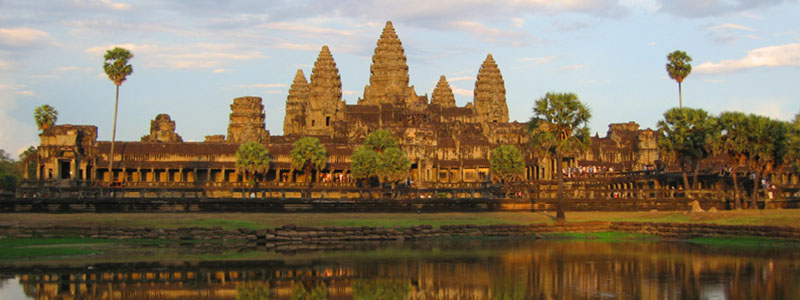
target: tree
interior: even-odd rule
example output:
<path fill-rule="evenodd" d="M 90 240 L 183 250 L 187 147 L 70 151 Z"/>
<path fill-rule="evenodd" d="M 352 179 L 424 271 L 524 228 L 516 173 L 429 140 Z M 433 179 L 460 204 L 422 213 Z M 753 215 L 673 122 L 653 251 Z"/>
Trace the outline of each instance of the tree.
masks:
<path fill-rule="evenodd" d="M 376 151 L 381 152 L 388 148 L 394 147 L 398 147 L 397 141 L 392 135 L 390 131 L 383 129 L 378 129 L 369 134 L 365 139 L 364 145 L 368 146 L 372 149 Z"/>
<path fill-rule="evenodd" d="M 290 153 L 292 161 L 292 167 L 303 171 L 310 185 L 312 180 L 311 174 L 312 169 L 318 171 L 323 170 L 327 162 L 327 155 L 325 147 L 321 144 L 317 138 L 311 137 L 303 137 L 293 144 L 293 148 Z"/>
<path fill-rule="evenodd" d="M 45 104 L 38 107 L 34 110 L 34 118 L 38 128 L 42 131 L 52 128 L 57 120 L 58 112 L 50 105 Z"/>
<path fill-rule="evenodd" d="M 16 161 L 6 152 L 0 148 L 0 195 L 2 191 L 13 191 L 16 189 L 17 185 L 21 178 L 21 173 Z"/>
<path fill-rule="evenodd" d="M 797 114 L 794 119 L 791 125 L 789 133 L 789 149 L 788 154 L 789 161 L 793 161 L 793 166 L 796 173 L 800 173 L 800 114 Z"/>
<path fill-rule="evenodd" d="M 393 188 L 397 181 L 407 178 L 410 163 L 405 153 L 398 147 L 398 143 L 388 130 L 375 130 L 367 136 L 363 145 L 356 148 L 351 157 L 351 171 L 354 177 L 358 179 L 362 179 L 377 178 L 380 183 L 389 182 Z"/>
<path fill-rule="evenodd" d="M 248 181 L 253 181 L 253 176 L 266 173 L 269 169 L 270 160 L 269 151 L 264 146 L 259 143 L 253 142 L 247 142 L 240 145 L 235 155 L 236 157 L 236 166 L 238 170 L 244 172 Z"/>
<path fill-rule="evenodd" d="M 111 81 L 115 84 L 116 88 L 115 104 L 111 146 L 109 157 L 109 182 L 113 181 L 113 165 L 114 151 L 116 128 L 118 108 L 119 92 L 120 85 L 126 80 L 128 76 L 132 74 L 133 70 L 132 66 L 127 62 L 134 57 L 127 49 L 116 47 L 107 51 L 104 56 L 104 63 L 103 68 L 105 73 Z"/>
<path fill-rule="evenodd" d="M 714 119 L 709 117 L 708 113 L 702 109 L 684 108 L 673 108 L 664 113 L 664 119 L 659 121 L 657 125 L 660 136 L 658 144 L 660 150 L 666 160 L 677 161 L 680 165 L 685 188 L 690 189 L 687 172 L 692 171 L 694 188 L 698 188 L 698 173 L 700 161 L 709 155 L 714 145 L 713 140 L 716 128 Z"/>
<path fill-rule="evenodd" d="M 356 179 L 365 180 L 375 176 L 379 167 L 381 159 L 378 153 L 367 145 L 361 145 L 356 147 L 351 157 L 351 174 Z"/>
<path fill-rule="evenodd" d="M 719 139 L 716 139 L 715 150 L 719 154 L 726 156 L 731 169 L 730 172 L 733 180 L 734 190 L 734 200 L 736 209 L 742 209 L 742 204 L 737 175 L 737 168 L 743 165 L 747 162 L 748 124 L 748 116 L 741 112 L 722 112 L 717 120 L 718 130 L 720 133 Z"/>
<path fill-rule="evenodd" d="M 509 182 L 519 178 L 525 173 L 524 158 L 521 151 L 516 147 L 512 145 L 502 145 L 497 147 L 492 151 L 490 161 L 490 169 L 494 178 L 495 174 L 498 178 L 506 182 Z"/>
<path fill-rule="evenodd" d="M 749 123 L 747 129 L 749 133 L 746 151 L 749 163 L 755 175 L 752 195 L 751 200 L 751 206 L 757 209 L 757 204 L 758 190 L 761 178 L 765 178 L 782 164 L 789 148 L 789 138 L 790 124 L 786 122 L 771 119 L 767 117 L 755 115 L 750 115 L 748 118 Z"/>
<path fill-rule="evenodd" d="M 393 189 L 397 182 L 407 178 L 408 174 L 408 170 L 410 167 L 410 163 L 405 153 L 397 147 L 391 147 L 384 150 L 380 155 L 380 163 L 377 171 L 377 175 L 381 182 L 389 182 Z"/>
<path fill-rule="evenodd" d="M 37 164 L 38 154 L 38 148 L 31 146 L 19 155 L 20 170 L 23 174 L 27 174 L 28 179 L 36 179 Z"/>
<path fill-rule="evenodd" d="M 679 108 L 682 108 L 682 92 L 681 85 L 683 80 L 691 73 L 692 67 L 690 63 L 692 59 L 686 52 L 677 50 L 668 54 L 667 58 L 668 62 L 666 65 L 666 69 L 670 78 L 674 80 L 678 83 L 679 91 Z"/>
<path fill-rule="evenodd" d="M 591 141 L 587 124 L 591 116 L 589 108 L 579 101 L 578 96 L 573 93 L 548 93 L 543 97 L 537 100 L 533 109 L 534 114 L 528 124 L 528 129 L 531 134 L 531 144 L 538 152 L 548 158 L 556 160 L 556 168 L 555 172 L 558 183 L 557 203 L 557 221 L 565 221 L 563 206 L 563 187 L 562 164 L 564 157 L 581 153 L 590 145 Z"/>

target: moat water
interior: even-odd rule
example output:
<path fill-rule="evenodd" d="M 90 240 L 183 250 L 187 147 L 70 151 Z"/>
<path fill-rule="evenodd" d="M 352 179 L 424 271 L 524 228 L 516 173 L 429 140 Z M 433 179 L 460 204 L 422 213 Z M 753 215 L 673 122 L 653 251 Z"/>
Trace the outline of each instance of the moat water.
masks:
<path fill-rule="evenodd" d="M 0 300 L 29 299 L 800 299 L 800 252 L 796 249 L 760 249 L 706 246 L 675 242 L 609 242 L 584 240 L 461 240 L 391 244 L 372 244 L 356 245 L 347 250 L 281 252 L 252 248 L 218 251 L 192 247 L 169 250 L 185 256 L 186 261 L 153 254 L 151 260 L 136 259 L 132 262 L 104 258 L 105 262 L 95 262 L 91 259 L 17 263 L 0 268 Z"/>

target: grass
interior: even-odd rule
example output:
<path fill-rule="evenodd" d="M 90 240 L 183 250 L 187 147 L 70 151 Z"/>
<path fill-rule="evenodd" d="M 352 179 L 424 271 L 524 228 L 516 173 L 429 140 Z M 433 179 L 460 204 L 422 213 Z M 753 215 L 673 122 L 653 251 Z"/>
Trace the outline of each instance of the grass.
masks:
<path fill-rule="evenodd" d="M 758 248 L 793 248 L 797 249 L 800 248 L 800 243 L 792 241 L 780 239 L 774 239 L 762 237 L 744 236 L 718 236 L 716 237 L 701 237 L 688 239 L 687 242 L 702 245 L 706 245 L 718 247 Z"/>
<path fill-rule="evenodd" d="M 97 254 L 101 252 L 104 248 L 115 247 L 121 245 L 147 245 L 163 243 L 165 242 L 160 240 L 138 239 L 121 240 L 71 237 L 63 237 L 59 238 L 10 238 L 0 239 L 0 261 L 26 259 L 37 259 L 51 257 L 58 257 Z"/>
<path fill-rule="evenodd" d="M 649 241 L 660 239 L 656 236 L 638 233 L 628 233 L 622 232 L 608 231 L 606 232 L 582 233 L 566 232 L 542 234 L 547 238 L 556 239 L 566 239 L 589 240 L 607 242 L 630 241 L 634 240 L 639 241 Z"/>
<path fill-rule="evenodd" d="M 3 215 L 0 225 L 43 226 L 66 224 L 81 226 L 114 227 L 145 227 L 166 228 L 189 227 L 221 227 L 228 230 L 242 228 L 257 229 L 278 227 L 288 224 L 294 224 L 300 226 L 362 226 L 407 227 L 424 224 L 436 226 L 447 225 L 472 224 L 478 225 L 511 224 L 553 223 L 556 215 L 552 212 L 486 212 L 466 213 L 449 212 L 447 213 L 262 213 L 119 213 L 105 214 L 99 213 L 57 214 L 13 213 Z M 787 209 L 783 210 L 760 210 L 722 211 L 715 213 L 689 214 L 674 211 L 656 212 L 567 212 L 567 220 L 571 222 L 596 221 L 708 223 L 736 225 L 770 225 L 800 227 L 800 210 Z"/>

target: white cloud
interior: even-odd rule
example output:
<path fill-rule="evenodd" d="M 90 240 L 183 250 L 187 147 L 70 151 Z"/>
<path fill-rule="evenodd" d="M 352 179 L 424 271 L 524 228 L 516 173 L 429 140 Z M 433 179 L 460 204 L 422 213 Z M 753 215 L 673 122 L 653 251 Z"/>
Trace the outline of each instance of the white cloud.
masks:
<path fill-rule="evenodd" d="M 727 30 L 731 29 L 736 30 L 750 31 L 751 32 L 755 31 L 755 29 L 745 26 L 736 24 L 729 23 L 725 23 L 727 24 L 722 24 L 709 27 L 708 30 L 717 31 Z"/>
<path fill-rule="evenodd" d="M 756 49 L 749 51 L 745 57 L 740 59 L 724 60 L 717 63 L 707 62 L 701 64 L 694 69 L 699 73 L 723 73 L 732 72 L 744 69 L 748 69 L 762 67 L 776 67 L 787 66 L 800 67 L 800 43 L 792 43 L 790 44 L 765 47 Z"/>
<path fill-rule="evenodd" d="M 476 80 L 476 77 L 474 76 L 458 76 L 460 77 L 447 78 L 447 81 L 450 83 L 460 81 L 465 81 L 469 80 L 472 81 Z M 438 80 L 437 81 L 438 83 Z"/>
<path fill-rule="evenodd" d="M 4 84 L 0 83 L 0 129 L 0 147 L 12 154 L 19 154 L 31 145 L 36 145 L 38 140 L 36 129 L 32 124 L 32 119 L 28 122 L 22 122 L 9 113 L 17 106 L 16 95 L 23 86 L 19 85 Z"/>
<path fill-rule="evenodd" d="M 512 46 L 524 46 L 530 38 L 527 33 L 516 31 L 508 31 L 495 28 L 492 28 L 478 22 L 470 21 L 454 21 L 449 23 L 449 27 L 452 29 L 464 31 L 473 35 L 486 42 L 493 43 L 503 43 Z"/>
<path fill-rule="evenodd" d="M 50 42 L 54 39 L 46 32 L 36 29 L 21 27 L 16 28 L 0 28 L 0 45 L 10 47 L 27 47 Z"/>
<path fill-rule="evenodd" d="M 277 30 L 297 32 L 302 36 L 316 36 L 329 37 L 330 35 L 349 36 L 353 36 L 358 34 L 361 32 L 354 30 L 342 29 L 338 29 L 323 27 L 311 26 L 303 24 L 287 22 L 275 22 L 257 26 L 260 28 L 271 30 Z"/>
<path fill-rule="evenodd" d="M 565 71 L 576 70 L 585 68 L 585 65 L 568 65 L 570 66 L 566 66 L 556 69 L 559 71 Z"/>
<path fill-rule="evenodd" d="M 342 91 L 343 95 L 357 95 L 358 93 L 358 91 L 348 90 L 344 90 Z"/>
<path fill-rule="evenodd" d="M 515 17 L 516 18 L 511 18 L 512 24 L 515 27 L 520 28 L 524 27 L 525 21 L 523 18 Z"/>
<path fill-rule="evenodd" d="M 211 72 L 217 74 L 224 73 L 228 73 L 232 71 L 227 69 L 223 69 L 219 68 L 221 69 L 216 69 Z"/>
<path fill-rule="evenodd" d="M 110 0 L 100 0 L 104 5 L 115 10 L 128 10 L 132 7 L 131 6 L 127 4 L 118 2 L 114 2 Z"/>
<path fill-rule="evenodd" d="M 662 7 L 661 3 L 657 0 L 619 0 L 619 5 L 630 8 L 642 10 L 649 13 L 653 13 L 658 11 Z"/>
<path fill-rule="evenodd" d="M 295 50 L 300 51 L 318 51 L 322 48 L 321 47 L 320 45 L 308 44 L 303 44 L 287 42 L 283 42 L 273 45 L 273 47 L 281 49 Z"/>
<path fill-rule="evenodd" d="M 695 0 L 662 0 L 660 11 L 679 16 L 692 18 L 696 18 L 714 16 L 719 16 L 734 13 L 746 12 L 753 9 L 775 6 L 788 1 L 786 0 L 705 0 L 701 1 Z"/>
<path fill-rule="evenodd" d="M 554 61 L 558 57 L 556 56 L 547 56 L 543 57 L 526 57 L 518 59 L 519 62 L 527 63 L 529 66 L 533 66 L 537 65 L 544 64 Z"/>
<path fill-rule="evenodd" d="M 455 87 L 451 87 L 452 90 L 455 95 L 464 96 L 473 96 L 473 90 L 459 88 Z"/>
<path fill-rule="evenodd" d="M 27 96 L 35 96 L 35 92 L 34 91 L 26 90 L 20 90 L 22 91 L 18 91 L 14 94 L 20 95 Z"/>
<path fill-rule="evenodd" d="M 279 83 L 258 83 L 260 84 L 255 84 L 239 85 L 236 87 L 241 88 L 271 88 L 284 87 L 288 87 L 288 85 L 287 84 Z"/>
<path fill-rule="evenodd" d="M 0 60 L 0 70 L 5 69 L 6 69 L 10 68 L 11 64 L 10 63 L 6 61 Z"/>
<path fill-rule="evenodd" d="M 134 61 L 138 58 L 143 59 L 148 66 L 156 68 L 187 69 L 219 69 L 220 66 L 235 61 L 260 59 L 267 58 L 261 51 L 242 47 L 235 44 L 209 43 L 193 43 L 193 44 L 165 46 L 149 44 L 138 45 L 134 44 L 111 45 L 91 47 L 84 51 L 88 54 L 101 56 L 107 50 L 117 46 L 130 50 L 134 55 Z"/>

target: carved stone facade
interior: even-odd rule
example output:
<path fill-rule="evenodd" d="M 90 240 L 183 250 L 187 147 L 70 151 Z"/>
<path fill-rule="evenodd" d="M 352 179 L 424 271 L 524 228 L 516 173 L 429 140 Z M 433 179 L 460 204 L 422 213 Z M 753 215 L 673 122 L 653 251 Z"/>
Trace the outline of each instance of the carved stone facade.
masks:
<path fill-rule="evenodd" d="M 150 134 L 142 137 L 141 140 L 143 142 L 183 142 L 182 137 L 175 132 L 176 127 L 175 122 L 176 121 L 172 121 L 169 115 L 164 113 L 157 115 L 155 119 L 151 121 Z"/>
<path fill-rule="evenodd" d="M 269 133 L 265 128 L 265 118 L 264 107 L 260 97 L 240 97 L 234 99 L 231 109 L 230 119 L 228 129 L 227 141 L 233 143 L 256 142 L 261 143 L 267 141 Z"/>
<path fill-rule="evenodd" d="M 164 113 L 152 121 L 150 135 L 143 137 L 141 142 L 120 142 L 119 153 L 115 153 L 115 169 L 107 170 L 109 142 L 96 142 L 96 127 L 62 125 L 42 134 L 42 149 L 61 149 L 41 151 L 39 179 L 58 178 L 95 181 L 113 179 L 135 185 L 151 186 L 153 182 L 181 182 L 208 183 L 216 188 L 220 182 L 242 182 L 242 176 L 236 172 L 235 153 L 240 143 L 251 141 L 265 144 L 273 157 L 269 172 L 257 179 L 266 182 L 290 182 L 307 178 L 291 167 L 290 151 L 293 143 L 303 136 L 317 136 L 325 146 L 329 155 L 326 168 L 318 173 L 316 179 L 335 178 L 347 181 L 352 151 L 371 132 L 377 129 L 387 129 L 396 137 L 412 164 L 407 177 L 421 187 L 427 184 L 478 183 L 490 182 L 489 160 L 492 149 L 503 144 L 517 145 L 526 155 L 526 180 L 553 179 L 555 162 L 531 152 L 525 123 L 509 122 L 505 85 L 499 68 L 491 54 L 487 55 L 477 74 L 473 101 L 462 107 L 456 106 L 454 95 L 445 77 L 441 77 L 429 100 L 426 95 L 417 95 L 413 86 L 409 86 L 409 73 L 403 48 L 391 22 L 387 22 L 374 51 L 369 82 L 356 104 L 347 104 L 342 98 L 342 84 L 338 69 L 329 48 L 322 46 L 308 81 L 301 69 L 296 72 L 287 97 L 282 136 L 272 136 L 265 128 L 264 106 L 260 97 L 242 97 L 232 100 L 227 136 L 209 134 L 204 142 L 183 142 L 175 130 L 175 123 Z M 652 130 L 640 130 L 635 123 L 611 124 L 606 138 L 595 137 L 591 150 L 569 162 L 569 166 L 592 164 L 613 165 L 620 170 L 642 170 L 654 164 L 657 159 L 655 135 Z M 56 175 L 49 176 L 48 169 L 56 170 Z M 160 146 L 154 147 L 151 142 L 160 142 Z"/>

